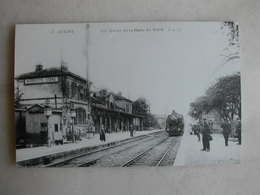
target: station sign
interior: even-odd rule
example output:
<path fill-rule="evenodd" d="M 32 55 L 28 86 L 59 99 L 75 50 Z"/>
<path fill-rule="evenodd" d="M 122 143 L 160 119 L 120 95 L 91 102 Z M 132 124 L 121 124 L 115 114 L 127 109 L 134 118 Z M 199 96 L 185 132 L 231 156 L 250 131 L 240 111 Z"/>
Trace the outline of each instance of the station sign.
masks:
<path fill-rule="evenodd" d="M 38 84 L 49 83 L 58 82 L 58 77 L 44 77 L 40 78 L 37 78 L 25 79 L 24 83 L 27 85 L 32 84 Z"/>

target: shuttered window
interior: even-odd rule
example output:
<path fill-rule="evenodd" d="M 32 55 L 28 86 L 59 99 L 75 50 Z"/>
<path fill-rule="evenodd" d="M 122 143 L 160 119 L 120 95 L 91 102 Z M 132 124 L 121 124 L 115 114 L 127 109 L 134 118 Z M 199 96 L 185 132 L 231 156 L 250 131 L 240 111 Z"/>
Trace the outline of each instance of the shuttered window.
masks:
<path fill-rule="evenodd" d="M 86 110 L 82 108 L 78 108 L 77 107 L 76 112 L 75 124 L 86 124 Z"/>

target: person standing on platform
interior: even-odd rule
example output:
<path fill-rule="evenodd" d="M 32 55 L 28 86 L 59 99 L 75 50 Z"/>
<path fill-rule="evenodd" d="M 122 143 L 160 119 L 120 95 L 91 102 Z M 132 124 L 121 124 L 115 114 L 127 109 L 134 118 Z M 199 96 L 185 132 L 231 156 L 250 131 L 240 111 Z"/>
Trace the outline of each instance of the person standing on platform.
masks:
<path fill-rule="evenodd" d="M 241 123 L 239 120 L 236 127 L 236 129 L 238 140 L 238 144 L 241 145 Z"/>
<path fill-rule="evenodd" d="M 105 126 L 101 125 L 100 134 L 100 140 L 102 141 L 106 141 L 105 132 L 104 127 Z"/>
<path fill-rule="evenodd" d="M 211 134 L 214 130 L 213 129 L 213 121 L 211 119 L 209 122 L 209 127 Z"/>
<path fill-rule="evenodd" d="M 133 132 L 134 130 L 132 124 L 129 129 L 130 133 L 130 137 L 133 137 Z"/>
<path fill-rule="evenodd" d="M 223 130 L 223 134 L 225 142 L 225 146 L 228 146 L 228 139 L 231 132 L 231 124 L 226 120 L 221 126 Z"/>
<path fill-rule="evenodd" d="M 210 135 L 210 131 L 208 123 L 204 117 L 202 124 L 202 137 L 203 147 L 202 151 L 210 151 L 210 139 L 209 141 Z"/>
<path fill-rule="evenodd" d="M 198 140 L 199 142 L 200 140 L 200 129 L 199 124 L 195 124 L 195 131 L 194 132 L 196 136 L 197 134 Z"/>
<path fill-rule="evenodd" d="M 200 141 L 200 129 L 199 124 L 193 124 L 192 127 L 192 131 L 194 132 L 194 136 L 195 134 L 198 138 L 198 141 Z"/>

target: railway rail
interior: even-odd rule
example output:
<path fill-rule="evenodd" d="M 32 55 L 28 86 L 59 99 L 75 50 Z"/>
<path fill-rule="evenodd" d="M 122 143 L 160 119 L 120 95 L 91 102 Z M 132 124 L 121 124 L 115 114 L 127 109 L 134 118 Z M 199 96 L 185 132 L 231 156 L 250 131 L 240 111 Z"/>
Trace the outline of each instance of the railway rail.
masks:
<path fill-rule="evenodd" d="M 168 141 L 172 143 L 168 146 L 167 144 L 166 151 L 162 152 L 162 156 L 161 154 L 158 159 L 158 157 L 155 157 L 149 160 L 151 165 L 156 166 L 160 166 L 165 159 L 165 158 L 169 152 L 176 143 L 176 139 L 172 140 L 173 139 L 168 137 L 162 140 L 158 143 L 152 146 L 146 150 L 142 152 L 126 162 L 121 165 L 121 167 L 126 167 L 136 165 L 146 165 L 147 161 L 148 160 L 142 160 L 142 158 L 149 154 L 152 150 L 154 150 L 159 147 L 159 146 L 164 144 Z"/>
<path fill-rule="evenodd" d="M 100 160 L 101 162 L 104 157 L 105 156 L 103 156 L 96 158 L 95 159 L 80 163 L 81 164 L 77 164 L 77 167 L 87 167 L 93 165 L 94 165 Z M 137 147 L 136 145 L 131 145 L 133 146 L 129 146 L 127 147 L 122 149 L 122 150 L 114 152 L 111 154 L 109 154 L 109 156 L 114 155 L 117 153 L 121 153 L 129 150 L 132 148 Z M 150 141 L 154 139 L 154 137 L 150 137 L 152 138 L 148 140 L 145 141 L 149 141 L 150 140 Z"/>
<path fill-rule="evenodd" d="M 97 153 L 102 152 L 115 148 L 141 140 L 146 139 L 152 139 L 153 136 L 157 136 L 163 133 L 161 132 L 157 132 L 152 134 L 150 134 L 143 136 L 137 137 L 130 140 L 124 141 L 119 144 L 114 145 L 100 149 L 89 152 L 64 159 L 56 161 L 52 163 L 46 165 L 40 166 L 43 167 L 60 167 L 68 165 L 75 167 L 84 167 L 89 166 L 96 163 L 97 161 L 98 160 L 102 158 L 103 156 L 89 160 L 83 162 L 79 159 L 95 154 L 99 154 Z"/>
<path fill-rule="evenodd" d="M 176 143 L 176 141 L 174 141 L 168 148 L 159 161 L 156 165 L 156 167 L 159 166 L 161 166 L 163 161 L 164 161 L 166 157 L 169 152 L 174 146 Z"/>

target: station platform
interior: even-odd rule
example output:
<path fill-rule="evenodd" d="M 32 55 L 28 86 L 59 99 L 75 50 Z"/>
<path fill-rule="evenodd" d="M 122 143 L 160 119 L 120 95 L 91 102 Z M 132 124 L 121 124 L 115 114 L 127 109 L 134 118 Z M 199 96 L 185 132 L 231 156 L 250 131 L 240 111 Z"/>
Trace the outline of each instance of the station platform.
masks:
<path fill-rule="evenodd" d="M 190 166 L 197 165 L 215 165 L 232 164 L 236 164 L 240 163 L 240 157 L 241 145 L 237 144 L 237 138 L 229 138 L 228 146 L 225 146 L 224 138 L 222 134 L 211 134 L 213 139 L 210 143 L 210 151 L 200 151 L 203 147 L 202 142 L 202 135 L 199 142 L 197 135 L 191 135 L 189 131 L 185 131 L 173 166 L 186 166 L 186 165 Z"/>
<path fill-rule="evenodd" d="M 130 132 L 107 133 L 106 134 L 106 141 L 104 142 L 100 141 L 100 137 L 99 134 L 95 134 L 95 135 L 88 138 L 83 138 L 82 140 L 75 143 L 68 143 L 61 145 L 53 145 L 50 147 L 45 146 L 29 148 L 17 149 L 16 152 L 16 160 L 17 166 L 29 166 L 43 161 L 47 159 L 52 159 L 74 154 L 104 147 L 115 144 L 122 141 L 154 133 L 160 132 L 165 130 L 157 129 L 153 129 L 155 130 L 137 131 L 134 132 L 134 137 L 130 137 Z"/>

